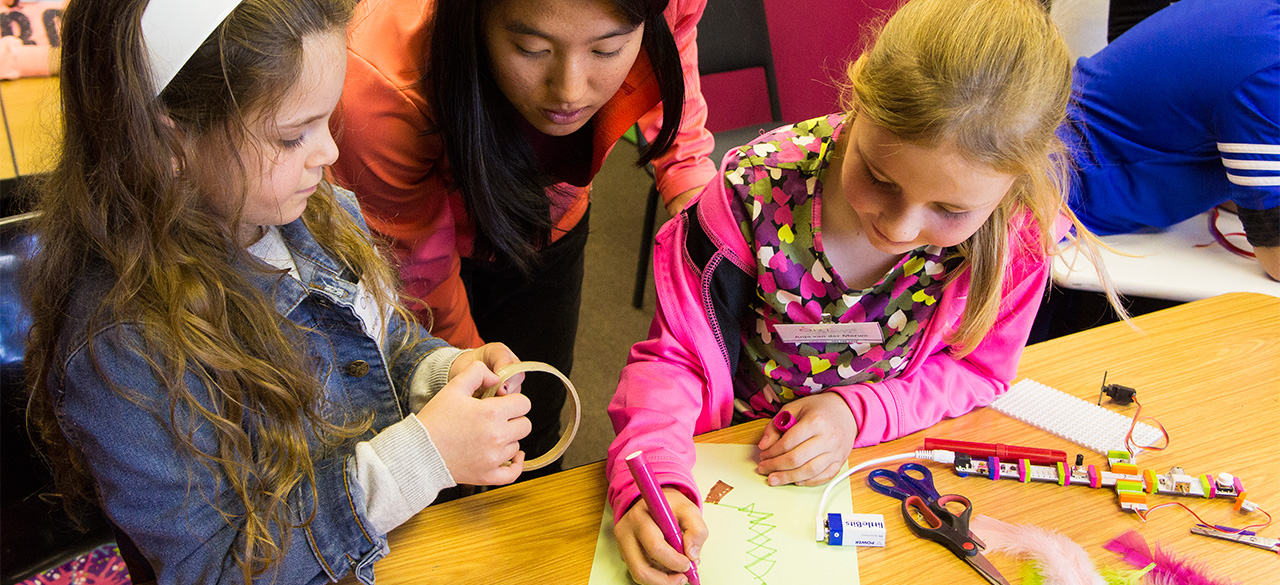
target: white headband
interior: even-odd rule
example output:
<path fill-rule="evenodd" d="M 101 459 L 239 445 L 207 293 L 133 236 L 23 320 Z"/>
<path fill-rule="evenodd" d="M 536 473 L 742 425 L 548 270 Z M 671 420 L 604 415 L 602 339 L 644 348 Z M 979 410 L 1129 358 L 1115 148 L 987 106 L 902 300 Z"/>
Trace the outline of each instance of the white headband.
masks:
<path fill-rule="evenodd" d="M 243 0 L 150 0 L 141 19 L 143 41 L 148 52 L 154 86 L 157 95 L 161 92 L 204 41 Z"/>

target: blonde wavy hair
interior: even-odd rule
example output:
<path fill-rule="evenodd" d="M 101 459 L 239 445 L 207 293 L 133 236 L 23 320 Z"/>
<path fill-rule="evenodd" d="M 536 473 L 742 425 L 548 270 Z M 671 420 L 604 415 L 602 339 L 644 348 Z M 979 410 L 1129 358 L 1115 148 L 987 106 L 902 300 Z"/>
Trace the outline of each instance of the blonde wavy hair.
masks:
<path fill-rule="evenodd" d="M 951 145 L 970 160 L 1017 177 L 1012 188 L 981 228 L 954 251 L 961 260 L 951 279 L 968 269 L 970 276 L 968 299 L 960 324 L 948 340 L 966 353 L 978 344 L 993 325 L 999 313 L 1011 225 L 1029 215 L 1039 228 L 1038 252 L 1049 256 L 1058 252 L 1053 227 L 1059 213 L 1070 220 L 1085 251 L 1102 271 L 1095 239 L 1067 207 L 1065 195 L 1069 192 L 1070 158 L 1056 131 L 1063 121 L 1071 94 L 1071 60 L 1069 51 L 1043 5 L 1036 0 L 909 0 L 883 24 L 869 48 L 849 66 L 844 106 L 855 116 L 864 116 L 903 140 L 928 146 Z M 1113 305 L 1125 315 L 1103 270 L 1102 277 Z"/>
<path fill-rule="evenodd" d="M 156 99 L 138 24 L 148 0 L 71 0 L 64 17 L 61 88 L 63 127 L 59 161 L 42 186 L 36 230 L 42 244 L 38 255 L 25 267 L 24 290 L 33 318 L 26 359 L 30 390 L 28 418 L 43 442 L 59 493 L 73 518 L 96 499 L 83 458 L 61 433 L 49 386 L 61 378 L 58 348 L 72 290 L 89 270 L 104 271 L 113 282 L 89 323 L 89 332 L 114 323 L 134 323 L 142 338 L 136 349 L 163 390 L 161 396 L 143 396 L 129 388 L 113 388 L 166 423 L 184 455 L 224 481 L 233 496 L 234 509 L 217 508 L 218 494 L 193 494 L 192 505 L 212 505 L 239 534 L 234 557 L 247 583 L 279 562 L 288 550 L 297 507 L 315 509 L 313 447 L 325 452 L 368 431 L 370 413 L 330 415 L 318 365 L 308 350 L 307 331 L 277 312 L 270 293 L 259 290 L 243 267 L 255 264 L 237 238 L 240 220 L 220 215 L 209 202 L 225 193 L 246 193 L 248 153 L 240 154 L 266 112 L 274 112 L 301 72 L 304 37 L 344 32 L 356 0 L 245 0 L 216 29 Z M 407 323 L 413 319 L 397 301 L 395 274 L 353 218 L 340 205 L 327 181 L 310 199 L 301 219 L 319 244 L 360 279 L 383 306 L 392 306 Z M 195 429 L 210 428 L 215 446 L 206 450 L 195 444 Z M 421 340 L 411 326 L 395 342 L 398 352 Z M 201 385 L 190 389 L 183 381 L 193 373 Z M 228 166 L 220 153 L 231 153 L 235 164 Z"/>

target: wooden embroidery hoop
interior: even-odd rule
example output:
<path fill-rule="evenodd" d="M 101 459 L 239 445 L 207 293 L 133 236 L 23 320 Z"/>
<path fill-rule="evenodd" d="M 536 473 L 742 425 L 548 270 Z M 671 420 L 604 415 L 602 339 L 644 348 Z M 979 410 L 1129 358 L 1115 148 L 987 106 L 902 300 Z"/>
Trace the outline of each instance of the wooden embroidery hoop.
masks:
<path fill-rule="evenodd" d="M 499 382 L 494 385 L 480 391 L 476 396 L 483 399 L 495 396 L 502 387 L 509 379 L 517 374 L 529 372 L 542 372 L 551 374 L 560 379 L 566 388 L 569 401 L 573 411 L 572 421 L 567 431 L 563 433 L 557 443 L 546 453 L 534 459 L 525 461 L 523 470 L 528 471 L 539 469 L 560 458 L 572 442 L 580 425 L 581 409 L 579 397 L 571 381 L 557 369 L 547 363 L 532 361 L 525 361 L 510 365 L 502 369 Z"/>

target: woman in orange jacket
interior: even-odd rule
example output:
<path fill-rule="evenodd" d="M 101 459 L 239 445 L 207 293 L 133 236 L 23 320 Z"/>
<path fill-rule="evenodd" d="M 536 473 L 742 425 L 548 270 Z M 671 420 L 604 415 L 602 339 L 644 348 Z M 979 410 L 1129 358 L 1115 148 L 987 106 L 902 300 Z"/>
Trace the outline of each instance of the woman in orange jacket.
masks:
<path fill-rule="evenodd" d="M 638 121 L 649 142 L 638 162 L 654 164 L 658 187 L 669 210 L 675 211 L 714 176 L 711 135 L 705 130 L 706 108 L 697 76 L 696 26 L 707 0 L 363 0 L 353 21 L 344 94 L 336 120 L 341 156 L 332 169 L 338 182 L 358 194 L 370 228 L 392 240 L 407 296 L 420 300 L 418 315 L 434 334 L 459 347 L 476 347 L 486 341 L 504 341 L 521 359 L 549 362 L 567 374 L 571 368 L 578 317 L 591 180 L 620 136 Z M 532 378 L 523 385 L 533 404 L 533 430 L 523 447 L 533 457 L 554 443 L 565 390 Z"/>

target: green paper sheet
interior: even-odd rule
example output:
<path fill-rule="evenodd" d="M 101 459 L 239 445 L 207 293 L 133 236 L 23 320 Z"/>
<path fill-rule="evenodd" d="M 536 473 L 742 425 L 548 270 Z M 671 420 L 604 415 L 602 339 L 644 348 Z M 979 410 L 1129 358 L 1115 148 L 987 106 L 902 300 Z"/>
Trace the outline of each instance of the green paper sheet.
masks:
<path fill-rule="evenodd" d="M 697 444 L 697 461 L 693 471 L 702 499 L 718 480 L 734 487 L 718 504 L 703 503 L 703 513 L 710 535 L 703 549 L 699 575 L 704 585 L 804 585 L 834 579 L 843 584 L 859 584 L 856 547 L 831 546 L 814 541 L 815 517 L 823 487 L 767 486 L 764 477 L 754 473 L 759 451 L 753 445 Z M 629 585 L 633 583 L 619 554 L 613 532 L 612 509 L 605 505 L 589 585 Z M 848 480 L 832 491 L 827 512 L 853 513 Z"/>

